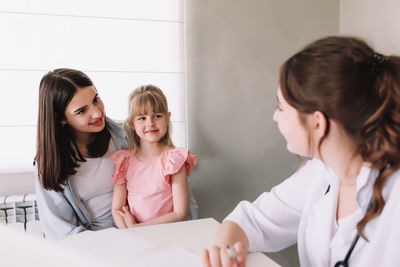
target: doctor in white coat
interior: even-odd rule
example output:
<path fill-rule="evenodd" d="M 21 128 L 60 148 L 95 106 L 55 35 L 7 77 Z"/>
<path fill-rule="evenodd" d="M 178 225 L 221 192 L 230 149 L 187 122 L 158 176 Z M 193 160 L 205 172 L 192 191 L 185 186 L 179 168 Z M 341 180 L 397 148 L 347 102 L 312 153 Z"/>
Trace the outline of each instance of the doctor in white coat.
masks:
<path fill-rule="evenodd" d="M 348 37 L 327 37 L 314 42 L 287 60 L 280 69 L 279 88 L 277 92 L 278 106 L 273 117 L 287 143 L 287 149 L 291 152 L 309 159 L 297 172 L 269 192 L 261 194 L 254 202 L 242 201 L 224 220 L 217 234 L 214 246 L 202 252 L 203 266 L 245 266 L 247 251 L 275 252 L 297 243 L 301 267 L 342 266 L 400 266 L 400 69 L 400 57 L 378 54 L 362 40 Z M 227 246 L 231 247 L 236 254 L 235 259 L 228 255 Z"/>

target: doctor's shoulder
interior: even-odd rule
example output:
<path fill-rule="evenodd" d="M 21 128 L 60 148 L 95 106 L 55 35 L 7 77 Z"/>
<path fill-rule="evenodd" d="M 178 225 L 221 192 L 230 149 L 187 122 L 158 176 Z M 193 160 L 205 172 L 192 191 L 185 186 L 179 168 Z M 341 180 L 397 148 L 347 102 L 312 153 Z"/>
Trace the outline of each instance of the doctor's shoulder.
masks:
<path fill-rule="evenodd" d="M 321 191 L 323 195 L 329 185 L 329 182 L 327 177 L 329 174 L 329 170 L 321 160 L 315 159 L 308 159 L 303 165 L 298 168 L 298 170 L 280 184 L 277 189 L 281 189 L 284 191 L 293 191 L 300 192 L 305 195 L 318 193 L 316 195 L 321 195 L 317 192 Z"/>
<path fill-rule="evenodd" d="M 325 185 L 328 185 L 327 177 L 330 173 L 329 169 L 321 160 L 317 159 L 310 159 L 305 162 L 299 168 L 293 176 L 298 176 L 302 179 L 303 183 L 310 184 L 308 185 L 313 185 L 321 183 Z"/>

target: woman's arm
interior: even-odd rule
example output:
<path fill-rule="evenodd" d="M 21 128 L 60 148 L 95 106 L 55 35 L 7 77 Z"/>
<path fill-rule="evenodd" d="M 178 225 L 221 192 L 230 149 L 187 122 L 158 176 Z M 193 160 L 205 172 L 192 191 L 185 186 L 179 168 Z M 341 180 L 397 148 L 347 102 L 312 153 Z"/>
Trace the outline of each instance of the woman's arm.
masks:
<path fill-rule="evenodd" d="M 171 177 L 172 182 L 171 187 L 172 185 L 173 207 L 173 211 L 148 221 L 134 225 L 135 226 L 141 226 L 157 224 L 172 222 L 181 221 L 186 219 L 189 209 L 189 192 L 186 171 L 184 164 L 179 171 Z"/>
<path fill-rule="evenodd" d="M 36 187 L 36 196 L 40 218 L 40 222 L 44 236 L 47 238 L 52 238 L 65 236 L 75 234 L 86 230 L 88 230 L 77 221 L 77 216 L 73 209 L 66 199 L 63 193 L 44 189 L 38 177 L 37 169 L 35 169 Z"/>
<path fill-rule="evenodd" d="M 120 184 L 118 185 L 114 185 L 112 203 L 112 210 L 111 208 L 113 218 L 116 225 L 119 229 L 123 228 L 127 228 L 127 225 L 125 221 L 124 215 L 120 213 L 125 213 L 126 207 L 127 195 L 127 191 L 126 184 Z"/>
<path fill-rule="evenodd" d="M 293 244 L 297 241 L 299 223 L 308 198 L 316 191 L 318 196 L 323 197 L 327 184 L 325 179 L 323 179 L 326 174 L 326 168 L 320 161 L 312 160 L 290 177 L 280 184 L 272 188 L 271 192 L 266 192 L 260 195 L 254 202 L 242 201 L 235 208 L 225 219 L 216 237 L 215 245 L 208 250 L 204 250 L 202 257 L 204 266 L 234 266 L 232 260 L 228 257 L 224 246 L 233 244 L 233 248 L 238 256 L 238 261 L 240 261 L 240 255 L 243 255 L 245 261 L 247 251 L 258 251 L 271 252 L 280 250 Z M 243 266 L 244 262 L 242 262 L 237 266 Z"/>
<path fill-rule="evenodd" d="M 246 248 L 247 249 L 249 245 L 249 241 L 247 236 L 244 231 L 240 228 L 240 226 L 233 222 L 226 220 L 228 221 L 223 221 L 220 227 L 219 228 L 215 238 L 215 244 L 221 247 L 226 247 L 227 245 L 231 246 L 237 242 L 242 242 Z"/>

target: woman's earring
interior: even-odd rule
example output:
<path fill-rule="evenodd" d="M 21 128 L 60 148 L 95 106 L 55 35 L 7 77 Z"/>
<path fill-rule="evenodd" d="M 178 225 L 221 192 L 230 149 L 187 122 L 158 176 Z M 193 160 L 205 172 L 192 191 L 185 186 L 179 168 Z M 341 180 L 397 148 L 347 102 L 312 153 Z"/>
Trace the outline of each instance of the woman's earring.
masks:
<path fill-rule="evenodd" d="M 65 127 L 67 123 L 65 119 L 64 119 L 60 121 L 60 123 L 62 127 L 62 128 L 66 128 Z"/>

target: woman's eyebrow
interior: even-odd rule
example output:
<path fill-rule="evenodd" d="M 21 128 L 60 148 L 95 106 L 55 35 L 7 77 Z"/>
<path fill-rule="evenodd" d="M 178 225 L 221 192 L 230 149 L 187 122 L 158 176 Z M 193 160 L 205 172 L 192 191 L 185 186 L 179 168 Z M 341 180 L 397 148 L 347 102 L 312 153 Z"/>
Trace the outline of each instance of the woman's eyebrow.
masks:
<path fill-rule="evenodd" d="M 74 113 L 77 113 L 81 111 L 82 110 L 88 106 L 86 105 L 84 106 L 83 106 L 75 110 Z"/>
<path fill-rule="evenodd" d="M 78 113 L 79 112 L 83 109 L 87 107 L 89 105 L 84 105 L 86 106 L 83 106 L 75 110 L 74 113 Z M 98 97 L 98 93 L 96 93 L 93 99 L 93 100 L 97 98 Z"/>

